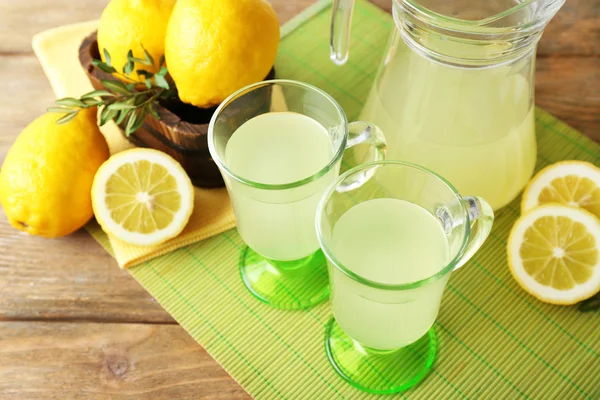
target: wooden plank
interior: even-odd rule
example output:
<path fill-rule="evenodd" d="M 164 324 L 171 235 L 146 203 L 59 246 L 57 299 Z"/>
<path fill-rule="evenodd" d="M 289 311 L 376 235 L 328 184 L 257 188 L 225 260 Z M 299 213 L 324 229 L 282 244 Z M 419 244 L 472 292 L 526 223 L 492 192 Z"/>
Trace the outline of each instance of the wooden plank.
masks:
<path fill-rule="evenodd" d="M 547 27 L 539 45 L 538 55 L 551 57 L 562 56 L 600 56 L 600 0 L 568 0 Z"/>
<path fill-rule="evenodd" d="M 109 0 L 79 0 L 75 1 L 65 0 L 32 0 L 22 1 L 0 0 L 0 54 L 32 53 L 31 40 L 34 34 L 48 29 L 67 24 L 95 19 L 99 17 Z"/>
<path fill-rule="evenodd" d="M 536 103 L 565 122 L 600 143 L 600 57 L 577 57 L 551 58 L 538 58 L 536 76 Z"/>
<path fill-rule="evenodd" d="M 15 322 L 0 322 L 0 399 L 155 399 L 208 399 L 247 400 L 251 397 L 178 325 L 107 324 L 83 323 Z"/>
<path fill-rule="evenodd" d="M 55 98 L 48 82 L 39 63 L 33 54 L 23 54 L 25 55 L 5 56 L 0 55 L 0 76 L 4 77 L 0 82 L 0 93 L 5 93 L 0 98 L 0 160 L 3 160 L 9 147 L 14 141 L 19 132 L 30 122 L 38 116 L 45 112 L 46 108 L 52 104 Z"/>
<path fill-rule="evenodd" d="M 161 323 L 175 323 L 171 316 L 125 271 L 120 269 L 112 258 L 83 230 L 64 238 L 52 240 L 30 236 L 15 229 L 10 226 L 3 211 L 0 211 L 0 320 L 13 320 L 17 319 L 34 320 L 46 319 L 142 322 Z"/>

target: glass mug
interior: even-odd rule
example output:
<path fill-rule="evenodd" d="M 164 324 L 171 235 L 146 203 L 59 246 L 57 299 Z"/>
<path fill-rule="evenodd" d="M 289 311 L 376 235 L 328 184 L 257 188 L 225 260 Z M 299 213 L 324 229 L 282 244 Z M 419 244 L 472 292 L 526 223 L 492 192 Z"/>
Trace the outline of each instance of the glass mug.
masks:
<path fill-rule="evenodd" d="M 396 161 L 370 162 L 347 171 L 327 190 L 319 204 L 316 219 L 316 228 L 321 247 L 328 261 L 333 315 L 327 327 L 325 340 L 327 356 L 337 372 L 355 387 L 374 393 L 394 393 L 411 387 L 423 379 L 432 367 L 437 347 L 433 325 L 437 317 L 443 293 L 451 273 L 468 261 L 485 241 L 492 227 L 494 215 L 489 203 L 478 197 L 462 197 L 452 185 L 434 173 L 420 166 Z"/>
<path fill-rule="evenodd" d="M 346 161 L 350 153 L 371 160 L 384 159 L 385 141 L 380 129 L 364 121 L 348 123 L 343 109 L 331 96 L 314 86 L 289 80 L 271 80 L 250 85 L 229 96 L 218 108 L 211 120 L 208 133 L 209 150 L 224 179 L 236 218 L 238 232 L 247 245 L 240 257 L 239 267 L 243 281 L 252 294 L 260 300 L 275 307 L 287 309 L 307 308 L 326 299 L 329 294 L 328 273 L 325 259 L 320 249 L 314 228 L 314 220 L 318 202 L 325 190 L 339 174 L 343 154 Z M 273 181 L 273 175 L 283 170 L 304 168 L 317 158 L 317 153 L 325 160 L 314 173 L 287 181 Z M 287 150 L 289 159 L 281 160 L 281 153 L 271 154 L 276 146 L 286 145 L 294 130 L 298 130 L 295 147 L 306 147 L 307 153 L 293 147 Z M 235 150 L 237 142 L 230 140 L 241 126 L 240 135 L 253 135 L 242 148 Z M 273 121 L 270 125 L 258 125 L 259 117 L 266 122 L 265 115 Z M 249 131 L 247 121 L 254 121 L 255 131 Z M 349 148 L 361 144 L 352 152 L 344 152 Z M 236 164 L 250 162 L 236 170 Z M 286 129 L 279 134 L 272 130 Z"/>

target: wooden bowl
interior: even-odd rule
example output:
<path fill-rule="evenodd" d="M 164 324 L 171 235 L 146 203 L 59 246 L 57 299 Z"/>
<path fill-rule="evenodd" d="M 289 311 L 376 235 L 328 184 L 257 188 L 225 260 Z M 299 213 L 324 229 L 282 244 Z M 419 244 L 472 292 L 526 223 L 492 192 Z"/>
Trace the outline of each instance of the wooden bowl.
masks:
<path fill-rule="evenodd" d="M 161 119 L 159 120 L 150 115 L 147 115 L 142 126 L 127 139 L 138 146 L 153 148 L 167 153 L 179 162 L 188 174 L 194 185 L 207 188 L 222 187 L 224 183 L 221 175 L 208 150 L 207 136 L 209 122 L 216 108 L 202 109 L 182 102 L 177 99 L 168 103 L 162 103 L 154 107 Z M 79 60 L 92 84 L 95 89 L 105 89 L 99 80 L 104 79 L 117 80 L 113 75 L 104 72 L 92 65 L 92 59 L 101 59 L 97 43 L 97 34 L 95 31 L 83 41 L 79 49 Z M 275 75 L 273 68 L 265 79 L 273 79 Z M 124 124 L 120 124 L 121 129 L 124 130 Z"/>

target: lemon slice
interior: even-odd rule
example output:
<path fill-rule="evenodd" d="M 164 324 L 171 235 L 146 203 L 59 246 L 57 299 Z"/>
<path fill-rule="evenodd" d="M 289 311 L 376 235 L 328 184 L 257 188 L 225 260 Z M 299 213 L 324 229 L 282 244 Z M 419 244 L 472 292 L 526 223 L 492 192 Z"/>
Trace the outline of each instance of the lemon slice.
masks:
<path fill-rule="evenodd" d="M 146 246 L 158 244 L 176 236 L 183 230 L 192 212 L 194 196 L 192 183 L 180 164 L 168 155 L 159 151 L 148 149 L 131 149 L 114 155 L 102 165 L 95 176 L 92 191 L 92 201 L 94 213 L 98 222 L 106 233 L 127 243 Z"/>
<path fill-rule="evenodd" d="M 541 204 L 552 203 L 568 204 L 572 206 L 584 208 L 600 219 L 600 169 L 591 163 L 580 161 L 563 161 L 551 165 L 543 169 L 533 177 L 523 194 L 521 206 L 522 214 Z"/>
<path fill-rule="evenodd" d="M 525 290 L 542 301 L 555 304 L 572 304 L 591 297 L 600 290 L 600 221 L 588 211 L 576 207 L 554 204 L 549 204 L 537 207 L 521 216 L 514 225 L 510 234 L 507 247 L 508 263 L 513 276 Z"/>

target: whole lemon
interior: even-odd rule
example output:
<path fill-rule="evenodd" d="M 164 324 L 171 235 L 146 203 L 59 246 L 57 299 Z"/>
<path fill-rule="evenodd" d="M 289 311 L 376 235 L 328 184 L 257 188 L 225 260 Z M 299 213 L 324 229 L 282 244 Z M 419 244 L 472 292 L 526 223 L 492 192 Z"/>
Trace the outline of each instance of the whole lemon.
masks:
<path fill-rule="evenodd" d="M 91 198 L 91 188 L 96 171 L 109 156 L 108 146 L 96 123 L 96 108 L 82 109 L 72 122 L 62 125 L 54 123 L 61 115 L 50 113 L 42 115 L 27 126 L 18 137 L 8 153 L 0 171 L 0 201 L 11 225 L 30 234 L 48 237 L 57 237 L 69 234 L 80 228 L 93 216 Z"/>
<path fill-rule="evenodd" d="M 200 107 L 210 107 L 220 103 L 233 92 L 247 85 L 263 80 L 274 64 L 280 37 L 278 19 L 271 5 L 265 0 L 179 0 L 176 4 L 170 18 L 165 41 L 165 55 L 169 72 L 177 87 L 180 99 L 184 102 Z"/>
<path fill-rule="evenodd" d="M 139 69 L 156 72 L 159 61 L 164 54 L 165 35 L 169 18 L 176 0 L 112 0 L 103 11 L 100 19 L 97 36 L 99 50 L 103 61 L 107 61 L 104 54 L 104 48 L 108 51 L 114 68 L 120 73 L 127 62 L 127 54 L 130 49 L 135 58 L 144 59 L 144 47 L 154 59 L 154 66 L 148 66 L 135 62 L 134 71 L 130 76 L 133 80 L 140 80 L 135 71 Z M 115 75 L 124 81 L 123 76 Z"/>

